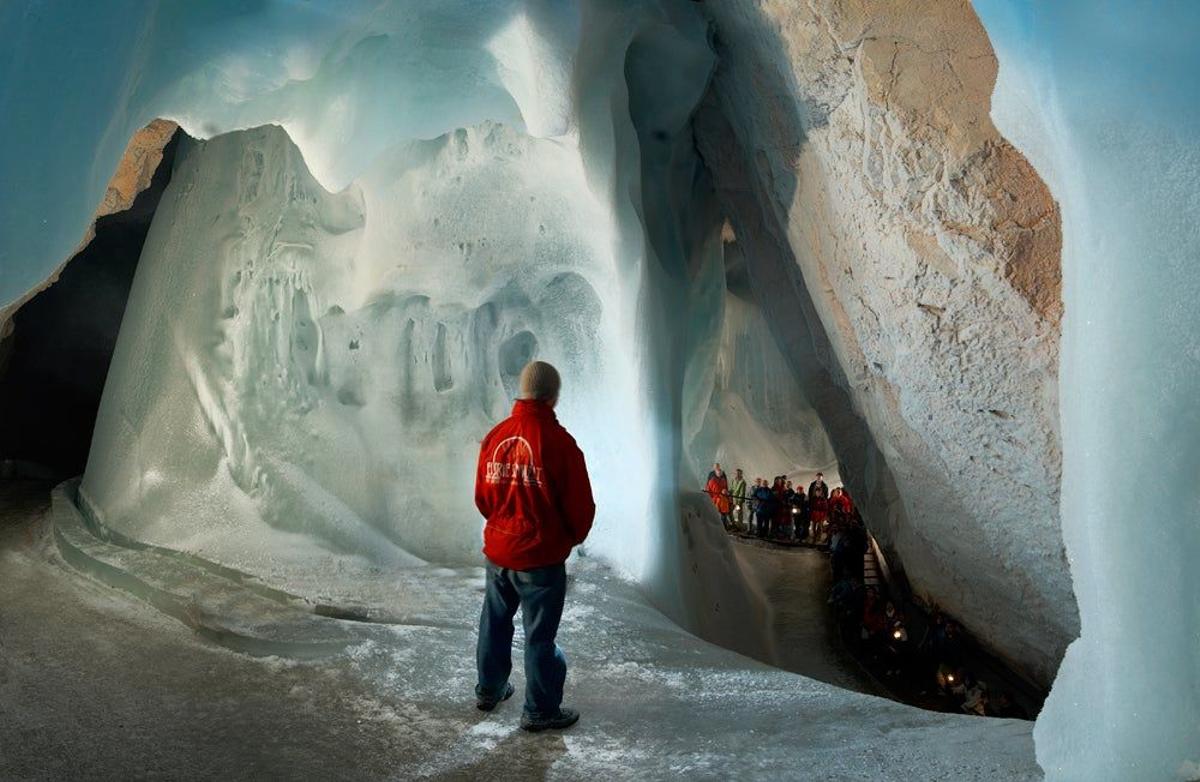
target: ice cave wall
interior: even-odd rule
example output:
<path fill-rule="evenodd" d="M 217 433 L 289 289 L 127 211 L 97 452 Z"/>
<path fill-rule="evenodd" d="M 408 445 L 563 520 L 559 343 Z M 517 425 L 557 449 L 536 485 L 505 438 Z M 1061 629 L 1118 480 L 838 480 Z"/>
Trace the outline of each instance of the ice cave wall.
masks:
<path fill-rule="evenodd" d="M 1200 6 L 1182 1 L 1153 4 L 976 0 L 999 57 L 1001 69 L 992 111 L 998 125 L 1042 171 L 1063 206 L 1064 325 L 1061 396 L 1064 455 L 1062 525 L 1081 615 L 1081 636 L 1071 645 L 1034 733 L 1039 763 L 1054 779 L 1200 779 L 1200 614 L 1195 607 L 1200 581 L 1194 558 L 1200 547 L 1200 417 L 1195 400 L 1200 381 L 1200 137 L 1200 50 L 1196 48 Z"/>
<path fill-rule="evenodd" d="M 725 2 L 704 5 L 714 22 L 719 60 L 712 95 L 697 117 L 697 139 L 746 254 L 752 286 L 826 424 L 849 486 L 865 505 L 865 516 L 886 547 L 898 554 L 915 591 L 962 618 L 979 637 L 1035 679 L 1047 684 L 1078 625 L 1058 520 L 1059 448 L 1056 397 L 1059 323 L 1059 220 L 1057 207 L 1032 167 L 998 133 L 986 115 L 997 64 L 983 29 L 968 4 L 955 2 L 818 2 L 809 4 Z"/>
<path fill-rule="evenodd" d="M 597 480 L 614 481 L 620 443 L 627 430 L 601 423 L 621 419 L 629 402 L 618 385 L 622 372 L 604 347 L 618 343 L 608 312 L 619 310 L 607 233 L 580 229 L 609 223 L 605 206 L 589 198 L 580 159 L 568 147 L 488 123 L 422 142 L 402 142 L 377 160 L 371 172 L 337 195 L 325 192 L 284 131 L 272 127 L 227 134 L 185 149 L 144 251 L 99 419 L 82 494 L 109 525 L 136 539 L 184 549 L 248 570 L 291 569 L 324 551 L 365 557 L 378 565 L 412 562 L 409 553 L 440 562 L 471 561 L 477 556 L 479 523 L 471 492 L 476 442 L 509 410 L 520 368 L 534 355 L 553 360 L 572 381 L 560 411 L 587 442 Z"/>

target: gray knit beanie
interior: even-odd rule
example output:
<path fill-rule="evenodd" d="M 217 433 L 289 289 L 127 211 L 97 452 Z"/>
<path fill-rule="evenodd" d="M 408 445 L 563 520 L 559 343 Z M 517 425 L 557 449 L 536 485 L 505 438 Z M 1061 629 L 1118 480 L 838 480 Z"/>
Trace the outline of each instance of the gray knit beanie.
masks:
<path fill-rule="evenodd" d="M 526 400 L 538 400 L 548 402 L 555 400 L 558 396 L 561 386 L 561 381 L 558 371 L 548 363 L 540 361 L 532 361 L 525 366 L 521 373 L 519 383 L 519 399 Z"/>

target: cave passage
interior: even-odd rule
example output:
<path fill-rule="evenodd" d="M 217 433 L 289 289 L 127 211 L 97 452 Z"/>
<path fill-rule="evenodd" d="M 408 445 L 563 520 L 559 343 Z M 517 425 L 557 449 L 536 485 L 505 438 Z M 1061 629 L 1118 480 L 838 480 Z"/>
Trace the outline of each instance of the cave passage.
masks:
<path fill-rule="evenodd" d="M 0 477 L 83 475 L 56 485 L 49 504 L 8 480 L 0 488 L 0 703 L 0 777 L 167 776 L 244 777 L 247 769 L 386 779 L 397 774 L 523 778 L 1200 779 L 1199 611 L 1200 463 L 1197 152 L 1200 148 L 1200 5 L 1025 0 L 855 1 L 669 0 L 211 1 L 49 4 L 0 2 L 5 143 L 0 146 Z M 535 746 L 496 721 L 464 719 L 481 528 L 468 485 L 480 437 L 507 412 L 522 361 L 549 360 L 569 379 L 559 414 L 585 451 L 603 509 L 573 564 L 578 600 L 562 625 L 595 729 Z M 728 534 L 701 487 L 714 458 L 754 476 L 824 472 L 850 488 L 879 566 L 892 573 L 910 644 L 943 608 L 986 653 L 1048 695 L 1036 724 L 941 714 L 842 689 L 768 665 L 803 665 L 801 629 L 853 651 L 869 618 L 831 552 Z M 81 253 L 80 236 L 104 213 L 125 141 L 155 116 L 183 126 L 162 198 L 105 221 Z M 961 668 L 939 666 L 920 681 L 960 687 Z M 895 668 L 885 654 L 865 668 L 877 682 Z M 847 618 L 829 638 L 827 605 Z"/>
<path fill-rule="evenodd" d="M 228 184 L 217 186 L 213 198 L 234 194 L 245 202 L 239 230 L 253 224 L 252 210 L 332 198 L 301 173 L 291 174 L 313 194 L 296 199 L 296 185 L 275 178 L 288 197 L 273 201 L 263 182 L 278 169 L 304 171 L 304 165 L 281 132 L 259 130 L 197 144 L 177 130 L 149 184 L 127 210 L 97 219 L 95 239 L 67 264 L 58 281 L 17 311 L 0 386 L 0 403 L 13 412 L 0 427 L 0 459 L 60 478 L 84 473 L 104 385 L 140 256 L 182 143 L 191 143 L 192 172 L 209 158 L 237 157 Z M 499 289 L 463 328 L 427 297 L 398 294 L 371 299 L 367 319 L 336 304 L 313 310 L 319 291 L 297 290 L 281 296 L 279 282 L 296 275 L 296 261 L 272 266 L 272 259 L 287 258 L 297 244 L 286 236 L 272 249 L 254 248 L 242 267 L 226 277 L 244 286 L 258 274 L 270 299 L 234 297 L 218 306 L 233 356 L 280 324 L 288 330 L 285 361 L 305 360 L 304 384 L 334 386 L 337 405 L 349 415 L 391 396 L 362 369 L 344 378 L 306 358 L 314 346 L 324 356 L 343 354 L 353 365 L 377 343 L 400 337 L 401 363 L 427 361 L 429 378 L 402 378 L 404 416 L 413 419 L 473 382 L 473 361 L 492 362 L 507 394 L 525 362 L 545 354 L 547 329 L 565 348 L 594 354 L 601 306 L 586 278 L 571 271 L 552 276 L 544 294 L 528 295 L 513 283 Z M 791 355 L 762 307 L 752 276 L 763 274 L 763 259 L 745 257 L 761 240 L 742 242 L 705 182 L 712 173 L 694 151 L 691 155 L 700 184 L 696 211 L 706 216 L 715 241 L 700 242 L 687 253 L 681 273 L 690 279 L 682 307 L 686 315 L 683 428 L 684 454 L 690 469 L 701 475 L 712 457 L 744 469 L 747 482 L 780 469 L 803 487 L 821 470 L 840 492 L 839 460 L 822 416 L 809 397 L 825 369 L 812 357 Z M 830 566 L 830 544 L 838 548 L 838 535 L 815 528 L 811 536 L 793 533 L 793 540 L 761 540 L 769 535 L 733 534 L 732 560 L 706 573 L 717 560 L 700 557 L 701 577 L 713 579 L 716 591 L 743 591 L 756 606 L 755 644 L 733 646 L 778 667 L 858 691 L 880 694 L 929 709 L 956 710 L 944 672 L 915 652 L 934 628 L 901 579 L 865 581 L 863 555 L 858 556 L 856 591 L 845 597 L 846 567 Z M 982 650 L 972 647 L 972 667 L 998 691 L 1012 691 L 1019 706 L 1008 706 L 1009 716 L 1035 714 L 1044 696 Z M 911 649 L 873 638 L 866 644 L 859 636 L 865 589 L 878 604 L 902 606 Z M 263 223 L 316 225 L 336 236 L 359 229 L 353 206 L 322 206 L 298 220 L 286 212 Z M 459 130 L 429 144 L 459 157 L 504 135 L 495 127 L 482 140 L 478 131 Z M 367 188 L 402 190 L 410 163 L 396 163 Z M 467 330 L 489 357 L 455 354 Z M 472 253 L 487 255 L 486 238 L 456 244 L 468 264 Z M 271 307 L 256 333 L 235 330 L 263 306 Z M 720 619 L 719 643 L 743 622 Z M 435 202 L 427 205 L 436 228 L 448 213 Z M 871 557 L 882 564 L 883 552 L 871 538 Z M 964 678 L 967 669 L 957 662 L 949 679 Z M 570 341 L 553 333 L 566 320 Z M 793 278 L 789 287 L 803 291 L 803 282 Z M 549 215 L 535 229 L 545 235 Z M 611 504 L 603 487 L 600 503 Z M 419 234 L 416 220 L 407 229 Z"/>

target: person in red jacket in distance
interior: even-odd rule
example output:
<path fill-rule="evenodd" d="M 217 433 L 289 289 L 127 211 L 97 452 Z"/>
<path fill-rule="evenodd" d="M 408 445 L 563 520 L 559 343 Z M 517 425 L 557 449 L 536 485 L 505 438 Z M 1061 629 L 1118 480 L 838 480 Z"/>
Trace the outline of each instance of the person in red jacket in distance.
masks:
<path fill-rule="evenodd" d="M 485 519 L 483 552 L 486 558 L 485 594 L 477 643 L 477 708 L 489 712 L 515 692 L 510 682 L 513 618 L 519 606 L 523 609 L 526 687 L 521 727 L 530 731 L 569 727 L 579 719 L 578 711 L 561 707 L 567 662 L 555 640 L 565 600 L 566 586 L 565 561 L 574 547 L 585 541 L 594 520 L 595 506 L 583 454 L 570 434 L 558 422 L 554 412 L 562 382 L 553 365 L 535 360 L 524 368 L 520 377 L 520 393 L 510 416 L 492 429 L 482 442 L 477 470 L 475 496 L 476 506 Z"/>

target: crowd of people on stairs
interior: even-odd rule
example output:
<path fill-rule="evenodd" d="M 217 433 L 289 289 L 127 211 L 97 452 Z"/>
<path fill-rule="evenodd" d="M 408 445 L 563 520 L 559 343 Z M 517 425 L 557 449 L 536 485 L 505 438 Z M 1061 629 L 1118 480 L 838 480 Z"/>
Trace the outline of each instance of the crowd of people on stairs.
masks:
<path fill-rule="evenodd" d="M 875 677 L 907 693 L 903 699 L 931 708 L 962 711 L 983 716 L 1021 717 L 1026 716 L 994 679 L 992 685 L 972 671 L 963 626 L 936 609 L 929 615 L 912 605 L 913 616 L 906 615 L 903 600 L 891 595 L 884 580 L 864 571 L 864 558 L 874 558 L 865 524 L 848 491 L 843 486 L 830 489 L 819 471 L 806 489 L 779 475 L 770 480 L 756 477 L 750 485 L 739 467 L 730 479 L 718 462 L 707 476 L 704 491 L 715 505 L 727 533 L 785 544 L 806 544 L 828 550 L 833 584 L 829 599 L 844 641 Z"/>

